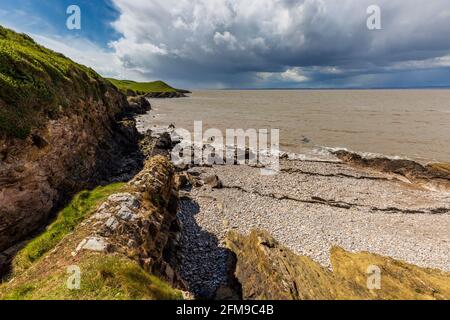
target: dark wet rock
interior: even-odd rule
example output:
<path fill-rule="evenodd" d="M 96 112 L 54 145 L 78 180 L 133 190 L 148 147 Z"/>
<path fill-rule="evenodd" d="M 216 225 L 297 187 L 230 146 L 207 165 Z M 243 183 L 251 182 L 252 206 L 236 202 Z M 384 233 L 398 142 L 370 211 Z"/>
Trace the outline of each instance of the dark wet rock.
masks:
<path fill-rule="evenodd" d="M 177 174 L 175 180 L 175 184 L 178 190 L 183 189 L 191 185 L 187 174 L 185 173 L 179 173 L 181 174 Z"/>
<path fill-rule="evenodd" d="M 136 114 L 145 114 L 146 112 L 151 110 L 151 105 L 149 101 L 143 96 L 132 96 L 127 98 L 130 107 L 130 111 Z"/>
<path fill-rule="evenodd" d="M 304 136 L 303 136 L 301 141 L 303 142 L 301 143 L 307 144 L 311 143 L 311 140 L 308 138 Z"/>
<path fill-rule="evenodd" d="M 411 182 L 419 185 L 431 187 L 444 190 L 450 189 L 450 171 L 445 170 L 445 166 L 433 165 L 424 166 L 414 161 L 401 159 L 401 160 L 385 158 L 365 158 L 357 154 L 342 150 L 332 153 L 335 155 L 341 160 L 351 165 L 374 170 L 390 174 L 396 174 L 405 177 Z"/>
<path fill-rule="evenodd" d="M 187 170 L 187 172 L 189 175 L 198 177 L 199 176 L 203 173 L 203 170 L 201 168 L 195 167 L 193 168 L 191 168 Z"/>
<path fill-rule="evenodd" d="M 159 134 L 154 134 L 151 129 L 146 131 L 143 135 L 139 143 L 140 149 L 143 155 L 147 158 L 157 155 L 163 155 L 169 157 L 172 146 L 172 141 L 169 133 L 163 132 Z"/>
<path fill-rule="evenodd" d="M 159 137 L 158 141 L 157 142 L 156 147 L 160 149 L 167 150 L 171 149 L 173 145 L 172 142 L 170 134 L 167 132 L 163 132 Z"/>
<path fill-rule="evenodd" d="M 185 93 L 191 93 L 187 91 L 185 92 L 181 92 L 177 91 L 179 92 L 154 92 L 146 94 L 146 97 L 149 98 L 178 98 L 187 97 Z"/>

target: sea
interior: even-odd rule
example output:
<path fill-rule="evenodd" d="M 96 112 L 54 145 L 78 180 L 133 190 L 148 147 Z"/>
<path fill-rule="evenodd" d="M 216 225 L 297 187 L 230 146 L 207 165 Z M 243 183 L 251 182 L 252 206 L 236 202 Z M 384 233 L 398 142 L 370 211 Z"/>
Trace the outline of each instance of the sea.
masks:
<path fill-rule="evenodd" d="M 315 156 L 325 156 L 334 150 L 343 149 L 356 152 L 368 157 L 382 156 L 411 159 L 422 163 L 437 162 L 450 162 L 450 89 L 373 89 L 371 90 L 204 90 L 194 91 L 188 98 L 168 99 L 151 99 L 152 111 L 138 118 L 138 127 L 142 132 L 148 129 L 166 127 L 171 124 L 192 131 L 195 121 L 202 121 L 203 129 L 216 128 L 225 133 L 225 129 L 280 129 L 280 150 L 300 155 Z"/>

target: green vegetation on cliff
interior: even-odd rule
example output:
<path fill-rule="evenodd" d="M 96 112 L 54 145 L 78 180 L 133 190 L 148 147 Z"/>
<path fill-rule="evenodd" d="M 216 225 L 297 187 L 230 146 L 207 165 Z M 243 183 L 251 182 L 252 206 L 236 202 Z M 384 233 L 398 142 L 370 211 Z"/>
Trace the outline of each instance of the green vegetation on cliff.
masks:
<path fill-rule="evenodd" d="M 31 241 L 18 253 L 13 262 L 13 271 L 11 275 L 11 281 L 0 284 L 0 300 L 130 300 L 179 299 L 183 298 L 181 291 L 174 289 L 166 282 L 144 270 L 138 262 L 118 254 L 110 254 L 102 252 L 81 251 L 76 256 L 72 254 L 74 247 L 87 235 L 80 230 L 80 223 L 90 216 L 110 195 L 126 191 L 128 185 L 121 183 L 116 183 L 88 191 L 84 191 L 75 196 L 69 205 L 60 212 L 56 220 L 41 234 Z M 71 274 L 67 272 L 69 266 L 77 266 L 81 272 L 80 289 L 70 289 L 67 284 L 70 279 Z"/>
<path fill-rule="evenodd" d="M 47 119 L 54 119 L 63 114 L 81 100 L 91 99 L 99 100 L 111 85 L 90 68 L 75 63 L 61 54 L 55 52 L 37 44 L 27 35 L 18 33 L 0 26 L 0 134 L 21 138 L 27 137 L 33 128 L 41 126 Z"/>
<path fill-rule="evenodd" d="M 175 270 L 165 256 L 172 248 L 178 229 L 173 230 L 177 211 L 174 175 L 175 171 L 169 160 L 161 155 L 146 161 L 144 168 L 129 184 L 118 183 L 83 192 L 77 195 L 66 208 L 61 211 L 53 224 L 21 250 L 13 262 L 13 269 L 6 282 L 0 285 L 0 299 L 50 300 L 57 299 L 90 300 L 122 300 L 183 299 L 182 292 L 172 287 L 183 286 Z"/>
<path fill-rule="evenodd" d="M 71 261 L 57 262 L 65 265 L 65 269 L 60 265 L 56 267 L 44 261 L 33 268 L 32 272 L 13 282 L 0 285 L 0 300 L 162 300 L 178 300 L 183 298 L 181 292 L 172 288 L 165 282 L 143 270 L 137 262 L 120 256 L 111 256 L 90 253 L 85 255 L 78 261 Z M 68 289 L 67 282 L 70 276 L 67 272 L 67 267 L 71 264 L 75 264 L 82 270 L 81 277 L 80 289 Z"/>
<path fill-rule="evenodd" d="M 126 94 L 129 90 L 130 91 L 137 94 L 143 94 L 159 92 L 185 92 L 185 90 L 176 89 L 170 86 L 163 81 L 145 82 L 137 82 L 129 80 L 121 80 L 113 79 L 109 78 L 108 80 L 112 83 L 121 91 Z"/>
<path fill-rule="evenodd" d="M 55 221 L 47 227 L 45 231 L 27 244 L 15 257 L 13 261 L 13 270 L 14 274 L 18 274 L 29 268 L 33 263 L 55 247 L 65 236 L 74 230 L 76 226 L 92 213 L 96 208 L 112 194 L 119 192 L 124 189 L 125 183 L 115 183 L 105 186 L 99 187 L 91 191 L 83 191 L 76 195 L 73 199 L 58 215 Z"/>

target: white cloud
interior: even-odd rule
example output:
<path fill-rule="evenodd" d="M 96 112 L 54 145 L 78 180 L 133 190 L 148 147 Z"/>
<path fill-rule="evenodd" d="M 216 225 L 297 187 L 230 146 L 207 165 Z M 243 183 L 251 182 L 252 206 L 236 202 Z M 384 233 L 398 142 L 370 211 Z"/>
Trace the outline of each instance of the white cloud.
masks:
<path fill-rule="evenodd" d="M 60 52 L 78 63 L 91 67 L 104 76 L 125 79 L 133 78 L 139 80 L 145 80 L 146 78 L 143 71 L 138 69 L 126 68 L 118 55 L 112 51 L 108 51 L 85 39 L 79 38 L 69 38 L 53 37 L 31 34 L 32 38 L 38 43 L 57 52 Z"/>
<path fill-rule="evenodd" d="M 300 83 L 305 82 L 311 80 L 307 76 L 303 74 L 301 68 L 296 67 L 287 69 L 283 72 L 257 72 L 257 78 L 264 82 L 270 81 L 275 82 L 281 82 Z"/>
<path fill-rule="evenodd" d="M 225 31 L 223 34 L 219 32 L 215 33 L 213 38 L 216 45 L 220 46 L 224 46 L 228 49 L 233 50 L 235 50 L 238 42 L 236 38 L 229 32 Z"/>
<path fill-rule="evenodd" d="M 421 0 L 398 1 L 378 0 L 382 17 L 382 31 L 369 31 L 366 26 L 367 8 L 373 0 L 141 0 L 111 0 L 119 12 L 119 18 L 111 24 L 122 37 L 110 43 L 109 51 L 83 39 L 56 38 L 34 35 L 36 39 L 43 44 L 97 70 L 101 75 L 140 80 L 163 79 L 182 87 L 270 86 L 275 83 L 306 85 L 320 81 L 346 81 L 374 81 L 378 74 L 407 71 L 450 67 L 450 43 L 447 38 L 450 27 L 448 0 L 433 0 L 424 7 Z"/>
<path fill-rule="evenodd" d="M 289 69 L 282 73 L 281 74 L 281 78 L 287 81 L 300 82 L 304 82 L 309 80 L 308 77 L 305 76 L 301 74 L 301 70 L 298 68 L 291 68 L 293 69 Z"/>

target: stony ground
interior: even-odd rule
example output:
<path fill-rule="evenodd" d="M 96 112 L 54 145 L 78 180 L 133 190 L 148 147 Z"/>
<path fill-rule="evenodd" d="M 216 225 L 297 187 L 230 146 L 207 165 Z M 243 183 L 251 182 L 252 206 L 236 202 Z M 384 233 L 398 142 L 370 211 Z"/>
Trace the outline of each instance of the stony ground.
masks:
<path fill-rule="evenodd" d="M 246 166 L 221 166 L 194 168 L 201 179 L 217 174 L 223 184 L 223 188 L 214 189 L 207 185 L 196 187 L 184 193 L 178 215 L 184 226 L 182 238 L 182 277 L 188 280 L 191 291 L 201 296 L 209 296 L 225 278 L 226 249 L 221 246 L 225 236 L 231 228 L 246 234 L 253 229 L 264 229 L 296 253 L 308 256 L 325 266 L 330 267 L 329 254 L 331 246 L 336 245 L 351 251 L 367 251 L 391 257 L 421 266 L 450 271 L 450 194 L 420 189 L 400 181 L 391 176 L 355 169 L 340 163 L 309 161 L 296 161 L 282 160 L 280 174 L 272 176 L 262 176 L 258 168 Z"/>

